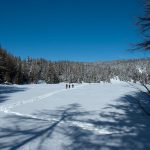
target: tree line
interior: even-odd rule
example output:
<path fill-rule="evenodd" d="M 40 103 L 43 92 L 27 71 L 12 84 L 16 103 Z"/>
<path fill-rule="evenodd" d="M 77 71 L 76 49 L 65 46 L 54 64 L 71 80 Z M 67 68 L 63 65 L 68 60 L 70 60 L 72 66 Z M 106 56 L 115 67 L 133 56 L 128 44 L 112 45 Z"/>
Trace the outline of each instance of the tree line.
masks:
<path fill-rule="evenodd" d="M 123 81 L 132 81 L 136 82 L 138 81 L 144 84 L 146 83 L 150 83 L 150 59 L 145 59 L 123 60 L 107 62 L 95 62 L 91 63 L 87 62 L 80 62 L 62 61 L 56 62 L 48 61 L 44 59 L 33 59 L 29 57 L 25 60 L 21 60 L 21 58 L 13 56 L 13 55 L 8 53 L 7 51 L 0 47 L 0 83 L 7 83 L 5 82 L 12 83 L 20 84 L 29 83 L 37 83 L 41 80 L 47 83 L 72 82 L 82 82 L 80 81 L 89 82 L 109 82 L 113 78 L 118 78 Z M 139 17 L 137 24 L 140 26 L 144 39 L 143 41 L 136 44 L 135 50 L 141 50 L 150 51 L 150 13 L 150 0 L 144 0 L 145 8 L 145 13 L 143 17 Z"/>
<path fill-rule="evenodd" d="M 150 59 L 137 59 L 123 60 L 104 62 L 83 62 L 61 61 L 49 61 L 41 58 L 39 59 L 34 59 L 30 57 L 29 57 L 25 60 L 21 60 L 21 58 L 14 56 L 6 51 L 5 49 L 1 48 L 0 49 L 0 83 L 24 84 L 35 83 L 39 83 L 39 81 L 42 81 L 48 83 L 71 82 L 69 83 L 75 82 L 73 83 L 82 82 L 88 82 L 88 83 L 92 82 L 96 83 L 103 82 L 109 82 L 113 78 L 117 78 L 123 81 L 131 81 L 136 82 L 138 81 L 144 83 L 150 83 Z"/>

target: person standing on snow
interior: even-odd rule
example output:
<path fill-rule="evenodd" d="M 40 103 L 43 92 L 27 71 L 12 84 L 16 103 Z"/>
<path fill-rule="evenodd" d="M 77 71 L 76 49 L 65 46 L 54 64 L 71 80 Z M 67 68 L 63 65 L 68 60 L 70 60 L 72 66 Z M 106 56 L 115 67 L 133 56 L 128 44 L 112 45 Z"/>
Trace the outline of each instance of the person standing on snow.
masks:
<path fill-rule="evenodd" d="M 68 84 L 66 84 L 66 89 L 68 89 Z"/>

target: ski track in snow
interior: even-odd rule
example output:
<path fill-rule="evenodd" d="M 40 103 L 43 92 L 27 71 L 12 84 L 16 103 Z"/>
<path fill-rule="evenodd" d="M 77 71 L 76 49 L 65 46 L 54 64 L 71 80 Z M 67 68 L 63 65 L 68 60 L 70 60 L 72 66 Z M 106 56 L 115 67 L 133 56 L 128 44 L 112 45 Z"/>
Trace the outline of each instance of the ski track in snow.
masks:
<path fill-rule="evenodd" d="M 64 89 L 57 91 L 43 95 L 36 97 L 33 98 L 28 100 L 19 101 L 19 102 L 8 105 L 4 105 L 0 107 L 0 111 L 3 111 L 3 109 L 6 110 L 11 109 L 18 106 L 25 104 L 32 103 L 36 101 L 39 101 L 54 95 L 62 92 L 66 90 Z"/>
<path fill-rule="evenodd" d="M 25 104 L 32 103 L 36 101 L 39 101 L 52 96 L 65 91 L 68 91 L 76 89 L 80 87 L 83 87 L 87 85 L 81 85 L 79 86 L 78 86 L 72 89 L 66 90 L 67 89 L 62 89 L 57 91 L 46 94 L 36 97 L 32 98 L 33 99 L 25 100 L 21 101 L 7 105 L 4 105 L 0 107 L 0 111 L 4 112 L 2 111 L 5 110 L 9 110 L 15 107 Z"/>
<path fill-rule="evenodd" d="M 24 114 L 17 112 L 12 111 L 9 109 L 11 109 L 18 106 L 25 104 L 32 103 L 36 101 L 39 101 L 54 95 L 62 92 L 66 91 L 66 89 L 61 89 L 61 90 L 50 93 L 36 97 L 28 100 L 24 100 L 10 105 L 4 105 L 0 107 L 0 112 L 1 112 L 12 115 L 20 116 L 29 118 L 34 119 L 45 121 L 51 122 L 51 123 L 59 121 L 58 119 L 54 118 L 48 119 L 33 115 Z M 74 126 L 79 127 L 83 129 L 96 132 L 98 134 L 111 134 L 111 133 L 104 129 L 99 129 L 93 126 L 92 124 L 88 123 L 84 123 L 77 121 L 67 121 L 67 122 L 69 125 L 70 126 Z M 83 85 L 73 88 L 76 89 L 80 87 L 86 86 L 87 85 Z M 66 122 L 62 121 L 60 124 L 64 124 L 65 123 L 66 125 Z M 71 89 L 67 91 L 73 90 L 74 89 Z"/>
<path fill-rule="evenodd" d="M 31 118 L 29 119 L 34 119 L 38 120 L 45 121 L 52 123 L 61 122 L 58 124 L 61 125 L 66 125 L 66 124 L 70 126 L 71 127 L 78 127 L 84 129 L 82 130 L 87 130 L 92 132 L 93 133 L 97 135 L 104 135 L 119 134 L 127 134 L 133 135 L 135 134 L 130 132 L 131 129 L 127 129 L 125 130 L 124 128 L 124 131 L 109 131 L 105 128 L 103 128 L 97 127 L 90 123 L 83 122 L 77 121 L 69 121 L 69 120 L 59 122 L 61 121 L 60 120 L 55 118 L 50 118 L 50 119 L 42 117 L 41 117 L 34 115 L 23 114 L 21 113 L 15 112 L 8 110 L 3 110 L 3 112 L 7 114 L 12 115 L 23 117 L 28 119 Z"/>
<path fill-rule="evenodd" d="M 24 114 L 17 112 L 12 111 L 9 109 L 15 108 L 13 107 L 20 106 L 26 104 L 36 102 L 34 101 L 39 101 L 52 96 L 62 92 L 67 91 L 66 89 L 63 89 L 50 93 L 33 98 L 28 100 L 24 100 L 10 105 L 4 105 L 0 107 L 0 112 L 2 112 L 10 115 L 14 115 L 18 116 L 23 117 L 34 119 L 40 120 L 43 121 L 47 121 L 53 123 L 60 121 L 58 120 L 60 119 L 52 118 L 48 119 L 48 118 L 41 117 L 34 115 Z M 96 127 L 93 124 L 84 122 L 76 121 L 71 121 L 67 120 L 69 121 L 61 121 L 60 124 L 66 124 L 66 123 L 70 126 L 82 128 L 83 130 L 87 130 L 93 132 L 98 135 L 102 135 L 117 134 L 121 134 L 121 132 L 108 131 L 107 129 L 103 128 L 104 129 Z M 79 86 L 78 86 L 73 89 L 68 90 L 68 91 L 76 89 L 80 87 L 83 87 L 87 85 L 81 85 Z M 125 131 L 128 132 L 130 131 Z"/>

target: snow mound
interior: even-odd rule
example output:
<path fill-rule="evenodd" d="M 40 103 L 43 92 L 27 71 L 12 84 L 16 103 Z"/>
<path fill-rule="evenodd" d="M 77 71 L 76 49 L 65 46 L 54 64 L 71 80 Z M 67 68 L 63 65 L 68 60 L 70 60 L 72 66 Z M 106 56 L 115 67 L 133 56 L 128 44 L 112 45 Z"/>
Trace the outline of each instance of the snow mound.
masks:
<path fill-rule="evenodd" d="M 110 79 L 110 83 L 116 84 L 117 83 L 122 83 L 124 82 L 120 80 L 119 77 L 115 77 L 115 78 Z"/>

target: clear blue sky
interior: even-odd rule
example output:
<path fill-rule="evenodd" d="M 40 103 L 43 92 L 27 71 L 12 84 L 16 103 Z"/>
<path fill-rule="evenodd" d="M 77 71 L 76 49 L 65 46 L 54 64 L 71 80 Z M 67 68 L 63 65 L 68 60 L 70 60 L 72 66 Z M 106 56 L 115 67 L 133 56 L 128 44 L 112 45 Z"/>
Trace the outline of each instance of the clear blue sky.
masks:
<path fill-rule="evenodd" d="M 1 21 L 0 26 L 0 41 L 1 45 L 14 55 L 21 56 L 21 58 L 26 58 L 27 56 L 38 57 L 42 57 L 51 60 L 95 61 L 102 60 L 107 60 L 122 59 L 142 57 L 149 57 L 150 53 L 132 53 L 125 51 L 132 46 L 129 44 L 136 43 L 141 37 L 140 32 L 136 26 L 137 16 L 143 15 L 143 5 L 142 0 L 0 0 L 0 17 Z"/>

